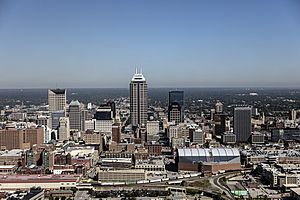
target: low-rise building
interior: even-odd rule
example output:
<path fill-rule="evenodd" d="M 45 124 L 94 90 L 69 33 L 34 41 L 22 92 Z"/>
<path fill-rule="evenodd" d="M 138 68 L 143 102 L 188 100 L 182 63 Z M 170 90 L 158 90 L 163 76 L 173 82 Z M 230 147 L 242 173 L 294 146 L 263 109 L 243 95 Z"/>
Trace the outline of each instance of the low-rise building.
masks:
<path fill-rule="evenodd" d="M 5 175 L 0 176 L 0 190 L 3 191 L 11 191 L 11 190 L 15 191 L 16 189 L 17 188 L 21 190 L 28 190 L 33 187 L 39 187 L 43 189 L 56 189 L 71 188 L 75 188 L 77 183 L 79 182 L 79 176 L 75 175 L 7 175 Z"/>
<path fill-rule="evenodd" d="M 111 142 L 111 144 L 109 144 L 109 151 L 113 152 L 114 151 L 118 152 L 122 151 L 133 152 L 135 151 L 135 144 L 131 143 L 121 143 Z"/>
<path fill-rule="evenodd" d="M 278 142 L 280 140 L 295 140 L 300 141 L 300 129 L 298 128 L 284 128 L 286 129 L 280 128 L 274 128 L 276 129 L 272 129 L 271 137 L 271 141 L 274 142 Z"/>
<path fill-rule="evenodd" d="M 185 146 L 185 143 L 184 138 L 172 138 L 171 140 L 171 144 L 173 149 L 183 147 Z"/>
<path fill-rule="evenodd" d="M 236 142 L 236 135 L 234 133 L 230 132 L 224 132 L 222 135 L 222 143 L 225 144 L 235 144 Z"/>
<path fill-rule="evenodd" d="M 151 156 L 157 156 L 161 155 L 162 145 L 160 144 L 154 144 L 148 143 L 144 145 L 147 150 L 148 150 L 148 154 Z"/>
<path fill-rule="evenodd" d="M 135 169 L 141 169 L 145 170 L 149 173 L 161 173 L 165 172 L 165 167 L 164 163 L 162 159 L 152 159 L 148 160 L 137 160 L 135 164 Z"/>
<path fill-rule="evenodd" d="M 286 164 L 296 164 L 300 163 L 300 154 L 298 151 L 294 150 L 284 150 L 270 149 L 266 149 L 264 150 L 247 150 L 241 151 L 241 158 L 242 164 L 259 164 L 263 162 L 266 163 L 274 163 L 281 164 L 279 163 Z"/>
<path fill-rule="evenodd" d="M 264 134 L 263 134 L 259 132 L 254 132 L 253 134 L 252 132 L 251 139 L 251 143 L 254 144 L 264 144 L 265 141 L 264 140 L 265 137 Z"/>
<path fill-rule="evenodd" d="M 86 144 L 97 144 L 101 145 L 102 143 L 102 134 L 100 132 L 89 130 L 88 130 L 82 134 L 82 137 Z"/>
<path fill-rule="evenodd" d="M 265 164 L 261 164 L 258 166 L 260 171 L 262 171 L 262 179 L 268 182 L 272 187 L 287 188 L 290 186 L 293 187 L 294 185 L 299 186 L 300 186 L 300 173 L 297 173 L 297 171 L 291 171 L 290 166 L 286 167 L 288 165 L 274 165 L 276 166 Z"/>
<path fill-rule="evenodd" d="M 107 168 L 112 169 L 130 169 L 133 165 L 133 163 L 132 158 L 101 158 L 100 161 L 101 169 Z"/>
<path fill-rule="evenodd" d="M 144 180 L 147 178 L 145 170 L 139 169 L 131 169 L 127 170 L 98 170 L 98 180 L 101 182 L 134 182 L 140 180 Z"/>
<path fill-rule="evenodd" d="M 0 152 L 0 165 L 16 165 L 21 164 L 23 163 L 25 159 L 25 155 L 23 150 L 19 149 L 12 149 L 14 150 Z"/>
<path fill-rule="evenodd" d="M 40 189 L 37 189 L 34 188 L 30 189 L 30 191 L 17 191 L 11 194 L 10 193 L 7 199 L 15 199 L 32 200 L 41 200 L 45 199 L 44 190 Z"/>
<path fill-rule="evenodd" d="M 16 165 L 0 165 L 0 174 L 12 174 L 16 171 L 17 167 Z"/>

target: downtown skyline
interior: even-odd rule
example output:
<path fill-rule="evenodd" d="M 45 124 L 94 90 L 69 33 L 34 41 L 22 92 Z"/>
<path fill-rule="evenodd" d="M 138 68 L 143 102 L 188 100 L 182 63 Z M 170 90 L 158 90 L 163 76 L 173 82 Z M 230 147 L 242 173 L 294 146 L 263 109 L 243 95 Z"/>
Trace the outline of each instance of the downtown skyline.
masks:
<path fill-rule="evenodd" d="M 204 1 L 192 1 L 184 4 L 178 1 L 92 1 L 88 4 L 81 1 L 46 1 L 42 2 L 34 1 L 10 1 L 0 0 L 0 8 L 0 88 L 110 88 L 126 88 L 136 67 L 141 67 L 146 78 L 150 88 L 165 87 L 175 88 L 188 87 L 299 87 L 300 83 L 298 76 L 300 72 L 300 31 L 299 14 L 300 4 L 296 1 L 253 1 L 249 2 L 233 1 L 212 3 Z"/>

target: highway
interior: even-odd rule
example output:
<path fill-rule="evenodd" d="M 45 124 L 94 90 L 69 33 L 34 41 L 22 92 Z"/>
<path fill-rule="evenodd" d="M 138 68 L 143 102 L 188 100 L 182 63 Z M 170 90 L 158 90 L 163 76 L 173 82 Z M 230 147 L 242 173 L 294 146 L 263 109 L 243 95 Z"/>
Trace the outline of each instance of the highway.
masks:
<path fill-rule="evenodd" d="M 210 183 L 211 183 L 213 187 L 217 188 L 221 191 L 227 195 L 223 195 L 222 193 L 222 197 L 229 200 L 235 200 L 235 198 L 231 192 L 230 192 L 228 188 L 224 186 L 220 183 L 220 179 L 221 179 L 231 174 L 234 174 L 232 173 L 225 173 L 227 174 L 223 174 L 212 177 L 212 179 L 210 179 Z"/>
<path fill-rule="evenodd" d="M 188 189 L 199 190 L 201 191 L 201 189 L 197 187 L 184 186 L 176 185 L 170 185 L 166 184 L 171 180 L 164 180 L 166 181 L 157 182 L 153 182 L 140 184 L 136 184 L 117 186 L 94 186 L 95 190 L 100 191 L 122 190 L 126 190 L 143 189 L 163 191 L 164 190 L 168 190 L 169 187 L 176 188 L 180 190 Z M 229 200 L 233 200 L 236 198 L 231 193 L 228 188 L 221 184 L 220 181 L 223 177 L 227 177 L 228 176 L 233 175 L 237 172 L 229 172 L 231 173 L 226 173 L 209 177 L 191 177 L 179 179 L 175 179 L 181 181 L 190 181 L 205 180 L 209 180 L 210 183 L 212 187 L 217 189 L 220 191 L 218 192 L 212 190 L 208 190 L 202 191 L 208 194 L 215 195 L 220 194 L 224 199 Z"/>

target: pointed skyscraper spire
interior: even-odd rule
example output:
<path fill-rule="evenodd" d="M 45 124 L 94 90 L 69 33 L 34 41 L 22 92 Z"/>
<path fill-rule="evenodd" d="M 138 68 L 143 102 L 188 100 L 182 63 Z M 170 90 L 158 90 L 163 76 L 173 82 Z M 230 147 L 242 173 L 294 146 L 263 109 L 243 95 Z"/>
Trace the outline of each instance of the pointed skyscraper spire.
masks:
<path fill-rule="evenodd" d="M 141 67 L 138 65 L 136 69 L 136 73 L 134 74 L 130 83 L 130 113 L 131 125 L 134 127 L 139 127 L 143 125 L 146 125 L 147 121 L 148 101 L 148 94 L 147 83 L 145 77 L 143 76 Z M 138 134 L 136 137 L 140 138 L 139 137 Z"/>

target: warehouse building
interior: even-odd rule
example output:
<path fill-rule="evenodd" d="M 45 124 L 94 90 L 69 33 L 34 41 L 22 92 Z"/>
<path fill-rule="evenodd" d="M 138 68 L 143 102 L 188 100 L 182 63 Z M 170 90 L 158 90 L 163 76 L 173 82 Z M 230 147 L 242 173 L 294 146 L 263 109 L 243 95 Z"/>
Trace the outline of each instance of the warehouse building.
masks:
<path fill-rule="evenodd" d="M 238 150 L 239 149 L 231 148 L 186 148 L 182 149 L 178 149 L 176 157 L 176 162 L 178 170 L 189 171 L 201 171 L 202 173 L 209 174 L 216 173 L 220 171 L 232 171 L 241 169 L 240 158 L 240 154 Z"/>

